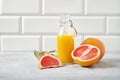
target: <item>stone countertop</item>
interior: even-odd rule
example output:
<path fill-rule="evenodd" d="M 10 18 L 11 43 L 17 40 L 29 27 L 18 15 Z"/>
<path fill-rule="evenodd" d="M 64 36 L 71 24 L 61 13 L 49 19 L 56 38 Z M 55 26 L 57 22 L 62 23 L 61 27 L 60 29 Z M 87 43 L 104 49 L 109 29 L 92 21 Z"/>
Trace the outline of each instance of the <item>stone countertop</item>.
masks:
<path fill-rule="evenodd" d="M 34 56 L 33 52 L 6 52 L 2 53 L 1 51 L 0 56 L 0 80 L 120 80 L 120 54 L 118 53 L 106 53 L 103 59 L 99 62 L 93 66 L 91 67 L 82 67 L 77 64 L 72 64 L 66 65 L 62 67 L 57 68 L 53 68 L 43 69 L 39 70 L 37 67 L 38 61 Z"/>

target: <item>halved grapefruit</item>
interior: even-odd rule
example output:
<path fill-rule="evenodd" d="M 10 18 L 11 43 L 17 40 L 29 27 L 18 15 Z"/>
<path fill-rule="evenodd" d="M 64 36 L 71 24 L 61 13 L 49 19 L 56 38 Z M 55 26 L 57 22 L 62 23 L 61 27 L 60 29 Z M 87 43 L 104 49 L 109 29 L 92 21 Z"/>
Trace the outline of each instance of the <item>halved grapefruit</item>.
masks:
<path fill-rule="evenodd" d="M 72 53 L 72 57 L 75 63 L 76 63 L 82 66 L 91 66 L 95 64 L 97 61 L 98 63 L 98 61 L 100 58 L 100 51 L 98 47 L 92 45 L 86 44 L 82 45 L 81 44 L 78 48 L 74 49 Z"/>
<path fill-rule="evenodd" d="M 81 44 L 87 44 L 95 46 L 99 48 L 100 50 L 100 59 L 99 59 L 100 61 L 103 57 L 105 53 L 105 47 L 104 43 L 100 40 L 96 38 L 88 38 L 84 40 Z"/>
<path fill-rule="evenodd" d="M 51 54 L 52 53 L 42 52 L 44 51 L 38 52 L 39 51 L 34 51 L 34 55 L 36 56 L 39 61 L 38 66 L 38 68 L 42 68 L 40 69 L 45 68 L 49 68 L 62 66 L 62 63 L 61 62 L 56 56 Z"/>

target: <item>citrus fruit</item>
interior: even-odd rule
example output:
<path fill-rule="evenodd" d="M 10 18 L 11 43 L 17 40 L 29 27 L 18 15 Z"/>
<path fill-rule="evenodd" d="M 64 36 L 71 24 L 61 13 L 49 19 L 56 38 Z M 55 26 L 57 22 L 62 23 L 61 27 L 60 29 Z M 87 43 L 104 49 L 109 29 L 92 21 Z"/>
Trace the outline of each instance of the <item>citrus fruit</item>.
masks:
<path fill-rule="evenodd" d="M 61 61 L 56 57 L 50 54 L 46 54 L 41 57 L 39 62 L 40 68 L 44 68 L 57 67 L 62 65 Z"/>
<path fill-rule="evenodd" d="M 80 46 L 73 50 L 72 55 L 72 59 L 73 57 L 74 62 L 82 66 L 91 66 L 95 64 L 97 61 L 98 63 L 98 61 L 100 57 L 100 51 L 98 47 L 92 45 L 86 44 L 82 45 L 80 45 Z"/>
<path fill-rule="evenodd" d="M 39 61 L 38 66 L 38 68 L 42 68 L 40 69 L 45 68 L 57 67 L 62 66 L 62 64 L 60 60 L 54 55 L 50 53 L 42 51 L 41 52 L 35 51 L 34 50 L 34 54 Z"/>
<path fill-rule="evenodd" d="M 88 44 L 98 47 L 100 50 L 100 59 L 99 60 L 104 56 L 105 52 L 105 47 L 102 41 L 96 38 L 88 38 L 84 40 L 81 44 Z"/>

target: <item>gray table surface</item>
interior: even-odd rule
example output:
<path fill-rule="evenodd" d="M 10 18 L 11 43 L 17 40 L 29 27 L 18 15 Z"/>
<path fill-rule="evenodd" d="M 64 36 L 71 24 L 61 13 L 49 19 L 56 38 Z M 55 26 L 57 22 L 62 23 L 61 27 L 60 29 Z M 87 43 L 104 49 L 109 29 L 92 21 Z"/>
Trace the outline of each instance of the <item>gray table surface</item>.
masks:
<path fill-rule="evenodd" d="M 52 68 L 39 70 L 37 67 L 38 60 L 34 57 L 33 52 L 6 52 L 2 53 L 1 51 L 0 56 L 0 80 L 120 80 L 120 54 L 118 53 L 106 53 L 106 54 L 102 60 L 93 66 L 88 68 L 86 67 L 82 67 L 77 64 L 72 64 L 66 65 L 62 67 L 56 68 Z"/>

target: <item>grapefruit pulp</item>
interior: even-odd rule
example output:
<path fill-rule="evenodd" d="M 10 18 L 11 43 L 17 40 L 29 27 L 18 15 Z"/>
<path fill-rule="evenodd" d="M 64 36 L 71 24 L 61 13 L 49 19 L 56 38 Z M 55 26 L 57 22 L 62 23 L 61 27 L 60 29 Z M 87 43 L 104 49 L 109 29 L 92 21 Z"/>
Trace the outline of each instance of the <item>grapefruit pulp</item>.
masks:
<path fill-rule="evenodd" d="M 54 55 L 53 55 L 50 53 L 45 52 L 41 51 L 42 52 L 34 51 L 34 54 L 39 61 L 38 68 L 42 68 L 40 69 L 45 68 L 57 67 L 62 66 L 62 64 L 60 60 Z"/>
<path fill-rule="evenodd" d="M 100 58 L 100 52 L 99 48 L 95 47 L 97 46 L 87 45 L 89 44 L 83 44 L 85 45 L 80 45 L 78 48 L 74 49 L 72 53 L 72 57 L 75 63 L 76 63 L 82 66 L 91 66 L 95 64 L 97 61 L 98 63 L 98 61 Z"/>
<path fill-rule="evenodd" d="M 95 46 L 99 48 L 100 50 L 100 59 L 98 60 L 102 59 L 103 55 L 104 57 L 105 51 L 105 47 L 102 41 L 96 38 L 89 38 L 85 39 L 82 43 L 83 44 L 87 44 Z"/>
<path fill-rule="evenodd" d="M 50 54 L 46 54 L 42 56 L 39 62 L 40 68 L 44 68 L 57 67 L 62 65 L 61 61 L 56 57 Z"/>

